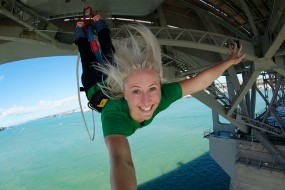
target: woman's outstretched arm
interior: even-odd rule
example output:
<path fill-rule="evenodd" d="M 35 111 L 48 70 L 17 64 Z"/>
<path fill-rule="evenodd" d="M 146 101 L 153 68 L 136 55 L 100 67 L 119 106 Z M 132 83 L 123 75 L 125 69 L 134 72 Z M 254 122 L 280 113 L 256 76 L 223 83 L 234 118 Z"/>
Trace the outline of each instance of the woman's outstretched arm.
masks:
<path fill-rule="evenodd" d="M 183 96 L 187 96 L 186 95 L 195 93 L 206 88 L 215 80 L 222 75 L 224 71 L 230 67 L 230 66 L 238 64 L 245 56 L 245 54 L 241 54 L 242 46 L 238 49 L 236 44 L 235 44 L 233 49 L 230 50 L 228 59 L 214 66 L 203 71 L 192 78 L 187 80 L 180 81 L 181 89 L 182 87 Z"/>
<path fill-rule="evenodd" d="M 109 135 L 105 137 L 105 142 L 107 146 L 109 152 L 110 162 L 110 178 L 111 186 L 112 190 L 136 190 L 137 188 L 137 184 L 134 165 L 132 159 L 131 152 L 129 144 L 127 137 L 126 137 L 122 135 Z"/>

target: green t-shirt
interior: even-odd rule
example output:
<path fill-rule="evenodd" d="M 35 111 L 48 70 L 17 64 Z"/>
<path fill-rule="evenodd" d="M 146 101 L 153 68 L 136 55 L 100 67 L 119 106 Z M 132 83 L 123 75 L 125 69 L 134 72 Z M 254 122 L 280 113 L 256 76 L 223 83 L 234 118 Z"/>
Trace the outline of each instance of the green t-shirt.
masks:
<path fill-rule="evenodd" d="M 131 118 L 129 112 L 129 108 L 127 102 L 124 98 L 117 100 L 109 99 L 107 103 L 103 109 L 101 114 L 101 118 L 103 130 L 104 137 L 108 135 L 115 134 L 120 134 L 125 136 L 129 136 L 133 134 L 137 129 L 146 126 L 151 123 L 154 117 L 160 112 L 166 109 L 169 105 L 182 97 L 182 90 L 180 84 L 177 82 L 173 83 L 165 84 L 161 86 L 161 98 L 160 102 L 158 106 L 154 112 L 152 117 L 148 120 L 146 120 L 142 123 L 139 123 Z"/>

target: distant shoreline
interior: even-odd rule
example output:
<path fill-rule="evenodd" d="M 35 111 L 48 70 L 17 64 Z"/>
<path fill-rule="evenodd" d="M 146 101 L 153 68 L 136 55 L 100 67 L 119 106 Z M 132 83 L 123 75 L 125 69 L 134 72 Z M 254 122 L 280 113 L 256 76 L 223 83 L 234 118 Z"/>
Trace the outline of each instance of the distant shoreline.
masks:
<path fill-rule="evenodd" d="M 69 114 L 81 112 L 82 111 L 78 108 L 76 109 L 74 109 L 67 111 L 56 113 L 44 116 L 30 119 L 17 123 L 1 127 L 0 128 L 0 132 L 6 129 L 11 128 L 16 126 L 21 125 L 25 123 L 40 119 L 48 118 L 53 117 L 58 117 Z M 83 108 L 83 112 L 86 112 L 91 111 L 90 109 L 86 107 L 87 108 Z"/>

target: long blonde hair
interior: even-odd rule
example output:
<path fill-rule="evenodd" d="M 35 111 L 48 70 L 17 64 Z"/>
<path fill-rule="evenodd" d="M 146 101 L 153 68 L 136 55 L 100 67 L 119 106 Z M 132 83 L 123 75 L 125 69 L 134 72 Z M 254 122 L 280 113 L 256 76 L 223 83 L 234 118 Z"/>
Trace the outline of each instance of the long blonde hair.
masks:
<path fill-rule="evenodd" d="M 101 71 L 107 76 L 106 81 L 107 85 L 101 85 L 99 84 L 104 94 L 111 98 L 123 98 L 123 89 L 124 80 L 131 72 L 139 70 L 152 70 L 159 74 L 160 78 L 163 79 L 163 74 L 161 56 L 161 49 L 156 37 L 153 34 L 147 27 L 141 24 L 137 24 L 133 25 L 125 25 L 126 30 L 130 40 L 126 40 L 116 48 L 116 52 L 114 56 L 114 64 L 107 63 L 102 67 L 96 67 Z M 135 31 L 136 35 L 131 33 L 132 29 Z"/>

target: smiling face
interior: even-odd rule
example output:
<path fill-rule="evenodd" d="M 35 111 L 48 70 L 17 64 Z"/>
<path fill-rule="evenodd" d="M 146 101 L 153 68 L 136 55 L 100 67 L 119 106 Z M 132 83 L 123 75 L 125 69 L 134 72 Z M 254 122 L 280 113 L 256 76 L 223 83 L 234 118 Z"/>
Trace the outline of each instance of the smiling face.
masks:
<path fill-rule="evenodd" d="M 160 101 L 161 92 L 160 85 L 160 79 L 159 75 L 155 72 L 150 70 L 141 70 L 137 71 L 134 71 L 130 73 L 124 81 L 124 96 L 128 103 L 130 111 L 130 116 L 136 121 L 140 123 L 152 117 L 154 111 L 157 107 Z"/>

